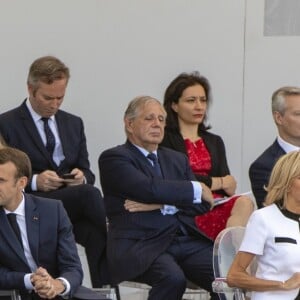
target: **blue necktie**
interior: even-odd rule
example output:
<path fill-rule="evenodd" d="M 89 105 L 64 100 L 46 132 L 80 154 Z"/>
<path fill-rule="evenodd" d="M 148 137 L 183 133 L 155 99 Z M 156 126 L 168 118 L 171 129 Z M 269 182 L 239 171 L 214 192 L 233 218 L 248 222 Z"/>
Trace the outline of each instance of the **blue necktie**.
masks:
<path fill-rule="evenodd" d="M 44 122 L 44 130 L 46 137 L 46 148 L 52 158 L 54 150 L 55 146 L 55 137 L 49 126 L 48 122 L 49 118 L 46 118 L 44 117 L 40 119 Z"/>
<path fill-rule="evenodd" d="M 162 178 L 163 178 L 161 169 L 159 164 L 157 155 L 154 153 L 149 153 L 147 156 L 147 158 L 151 160 L 153 163 L 153 167 L 155 171 L 157 174 L 158 175 Z"/>
<path fill-rule="evenodd" d="M 7 217 L 10 224 L 14 232 L 22 247 L 23 249 L 23 245 L 21 235 L 20 229 L 16 219 L 16 214 L 14 213 L 10 213 L 6 215 L 8 216 Z"/>

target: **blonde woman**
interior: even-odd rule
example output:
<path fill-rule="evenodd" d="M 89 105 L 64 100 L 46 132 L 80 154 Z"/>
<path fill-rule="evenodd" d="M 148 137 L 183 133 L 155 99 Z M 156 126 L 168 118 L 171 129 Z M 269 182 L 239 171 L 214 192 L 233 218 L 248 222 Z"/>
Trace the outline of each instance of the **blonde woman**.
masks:
<path fill-rule="evenodd" d="M 228 273 L 227 280 L 229 285 L 253 291 L 250 299 L 261 300 L 279 300 L 300 299 L 299 291 L 300 285 L 300 236 L 299 232 L 300 220 L 300 152 L 296 151 L 282 156 L 275 165 L 272 172 L 267 189 L 268 192 L 265 200 L 266 207 L 255 211 L 250 218 L 248 223 L 243 241 Z M 250 275 L 245 271 L 256 256 L 258 267 L 255 276 Z"/>

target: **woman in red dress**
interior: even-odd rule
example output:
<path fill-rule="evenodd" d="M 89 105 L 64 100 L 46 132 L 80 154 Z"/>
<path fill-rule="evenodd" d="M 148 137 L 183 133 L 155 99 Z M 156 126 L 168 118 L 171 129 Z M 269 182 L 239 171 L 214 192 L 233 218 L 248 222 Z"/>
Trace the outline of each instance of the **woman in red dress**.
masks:
<path fill-rule="evenodd" d="M 162 145 L 187 154 L 192 169 L 197 179 L 208 186 L 212 191 L 215 198 L 225 197 L 234 195 L 236 191 L 236 180 L 230 173 L 227 162 L 224 143 L 221 137 L 208 132 L 209 126 L 206 125 L 207 111 L 211 103 L 210 86 L 208 80 L 196 72 L 189 74 L 183 73 L 176 77 L 170 84 L 166 90 L 164 100 L 164 104 L 167 114 L 165 136 Z M 195 217 L 195 221 L 198 228 L 214 240 L 218 233 L 226 227 L 233 226 L 245 226 L 254 208 L 254 204 L 250 198 L 242 195 L 238 195 L 226 203 L 216 206 L 208 213 Z"/>

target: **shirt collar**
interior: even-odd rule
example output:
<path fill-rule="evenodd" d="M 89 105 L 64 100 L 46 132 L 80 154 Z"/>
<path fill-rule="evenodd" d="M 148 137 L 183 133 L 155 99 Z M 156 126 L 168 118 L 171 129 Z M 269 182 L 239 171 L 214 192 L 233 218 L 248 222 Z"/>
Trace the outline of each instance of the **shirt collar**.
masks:
<path fill-rule="evenodd" d="M 285 141 L 279 136 L 277 138 L 278 145 L 279 144 L 283 150 L 287 153 L 294 151 L 299 151 L 300 149 L 300 148 Z"/>
<path fill-rule="evenodd" d="M 142 151 L 142 153 L 146 158 L 147 156 L 150 152 L 143 148 L 137 145 L 133 144 L 141 153 Z M 157 150 L 154 151 L 150 153 L 155 153 L 153 154 L 157 155 Z"/>
<path fill-rule="evenodd" d="M 25 216 L 25 204 L 24 195 L 22 192 L 22 199 L 19 205 L 14 211 L 10 211 L 4 208 L 4 210 L 6 214 L 10 213 L 14 213 L 18 215 Z"/>

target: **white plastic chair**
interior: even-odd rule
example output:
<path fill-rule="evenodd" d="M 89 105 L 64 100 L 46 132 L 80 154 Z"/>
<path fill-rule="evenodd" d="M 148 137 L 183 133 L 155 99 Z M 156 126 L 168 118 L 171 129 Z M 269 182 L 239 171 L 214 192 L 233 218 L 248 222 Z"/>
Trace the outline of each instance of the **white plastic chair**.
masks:
<path fill-rule="evenodd" d="M 183 299 L 194 299 L 194 297 L 198 300 L 206 300 L 210 299 L 210 297 L 209 293 L 205 290 L 194 284 L 190 282 L 187 283 L 187 288 L 184 295 L 183 294 Z M 142 283 L 131 281 L 123 281 L 119 286 L 124 287 L 136 289 L 140 290 L 144 292 L 139 299 L 148 299 L 148 293 L 151 288 L 149 285 Z"/>
<path fill-rule="evenodd" d="M 212 285 L 214 291 L 220 295 L 221 299 L 232 300 L 245 300 L 245 292 L 238 288 L 231 288 L 227 285 L 226 280 L 227 274 L 233 260 L 235 256 L 238 251 L 244 235 L 245 227 L 238 226 L 236 227 L 232 227 L 226 228 L 219 233 L 216 239 L 214 244 L 213 255 L 213 264 L 215 279 Z"/>

